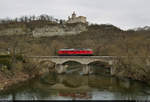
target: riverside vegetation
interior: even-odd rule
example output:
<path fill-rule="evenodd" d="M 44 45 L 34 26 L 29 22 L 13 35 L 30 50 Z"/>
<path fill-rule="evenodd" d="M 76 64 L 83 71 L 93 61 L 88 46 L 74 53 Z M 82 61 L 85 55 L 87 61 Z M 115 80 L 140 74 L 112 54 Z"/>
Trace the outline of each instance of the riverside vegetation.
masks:
<path fill-rule="evenodd" d="M 32 17 L 27 17 L 17 18 L 13 20 L 1 20 L 0 30 L 6 29 L 8 30 L 12 28 L 20 28 L 24 29 L 26 33 L 18 35 L 14 33 L 11 35 L 6 35 L 4 34 L 0 36 L 0 48 L 5 49 L 10 48 L 10 56 L 0 56 L 0 63 L 7 66 L 0 69 L 0 87 L 2 88 L 11 80 L 13 80 L 12 83 L 19 82 L 15 80 L 24 80 L 33 77 L 40 74 L 41 68 L 36 67 L 37 63 L 25 60 L 25 56 L 53 56 L 57 55 L 57 50 L 63 48 L 90 48 L 94 50 L 95 55 L 102 56 L 118 56 L 118 62 L 114 65 L 116 69 L 115 76 L 122 77 L 130 78 L 136 80 L 138 80 L 149 83 L 150 79 L 150 66 L 146 62 L 150 60 L 148 56 L 150 56 L 150 30 L 140 30 L 136 31 L 134 30 L 130 30 L 124 31 L 119 28 L 109 24 L 100 24 L 102 25 L 94 24 L 86 25 L 87 30 L 75 35 L 54 36 L 48 37 L 40 37 L 36 38 L 32 36 L 32 30 L 37 28 L 44 27 L 45 25 L 49 26 L 56 25 L 63 25 L 62 20 L 55 19 L 49 16 L 40 16 L 37 20 L 35 16 L 30 16 Z M 121 56 L 127 56 L 126 58 L 122 58 Z M 70 27 L 75 24 L 71 24 Z M 23 79 L 16 79 L 21 78 Z"/>

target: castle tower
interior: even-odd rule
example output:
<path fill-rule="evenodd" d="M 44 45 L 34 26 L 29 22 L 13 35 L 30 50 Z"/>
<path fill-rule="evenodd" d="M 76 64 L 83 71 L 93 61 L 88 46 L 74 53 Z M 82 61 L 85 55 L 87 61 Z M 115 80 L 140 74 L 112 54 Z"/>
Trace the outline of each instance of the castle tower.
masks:
<path fill-rule="evenodd" d="M 76 18 L 75 10 L 72 15 L 72 19 Z"/>
<path fill-rule="evenodd" d="M 70 16 L 68 16 L 68 20 L 70 20 Z"/>

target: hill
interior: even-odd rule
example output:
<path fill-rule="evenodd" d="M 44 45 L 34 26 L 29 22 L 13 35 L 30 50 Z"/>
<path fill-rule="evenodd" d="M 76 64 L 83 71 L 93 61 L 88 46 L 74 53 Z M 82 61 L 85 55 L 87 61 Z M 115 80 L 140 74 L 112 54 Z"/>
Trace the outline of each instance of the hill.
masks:
<path fill-rule="evenodd" d="M 150 56 L 150 32 L 149 30 L 139 31 L 132 30 L 124 31 L 112 25 L 103 24 L 99 25 L 98 24 L 86 25 L 86 30 L 81 31 L 77 33 L 71 34 L 59 34 L 63 36 L 55 35 L 51 36 L 47 36 L 35 37 L 30 33 L 36 29 L 40 29 L 45 27 L 49 27 L 52 31 L 56 28 L 54 26 L 60 27 L 67 30 L 67 28 L 72 29 L 77 32 L 80 29 L 74 29 L 75 27 L 80 26 L 78 25 L 83 26 L 82 24 L 75 24 L 67 25 L 64 27 L 62 23 L 46 21 L 44 20 L 37 20 L 35 21 L 25 22 L 7 23 L 9 22 L 0 24 L 0 29 L 2 30 L 18 28 L 23 28 L 24 34 L 21 34 L 22 31 L 13 32 L 12 34 L 8 35 L 5 34 L 1 35 L 0 40 L 0 47 L 1 49 L 5 49 L 10 48 L 11 55 L 15 55 L 15 53 L 18 53 L 25 56 L 41 56 L 39 55 L 46 56 L 52 56 L 57 55 L 57 50 L 63 48 L 90 48 L 94 50 L 94 54 L 96 55 L 107 56 L 118 56 L 118 61 L 119 62 L 114 65 L 116 69 L 116 76 L 126 77 L 138 80 L 146 81 L 150 78 L 149 74 L 150 70 L 149 66 L 146 64 L 150 59 L 147 57 Z M 121 59 L 120 56 L 127 56 L 127 59 Z M 140 57 L 136 58 L 131 56 L 142 56 L 142 58 Z"/>

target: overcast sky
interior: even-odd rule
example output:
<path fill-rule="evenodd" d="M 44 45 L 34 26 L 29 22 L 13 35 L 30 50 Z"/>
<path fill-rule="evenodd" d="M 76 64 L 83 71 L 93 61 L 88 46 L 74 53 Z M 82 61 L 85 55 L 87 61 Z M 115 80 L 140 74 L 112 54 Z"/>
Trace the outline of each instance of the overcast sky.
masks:
<path fill-rule="evenodd" d="M 146 26 L 146 25 L 150 26 L 150 0 L 0 0 L 0 18 L 11 17 L 9 18 L 19 17 L 25 15 L 33 15 L 47 14 L 60 19 L 67 19 L 67 18 L 74 10 L 77 14 L 77 16 L 86 16 L 88 21 L 92 23 L 104 24 L 109 23 L 121 28 L 122 29 L 127 29 L 142 26 Z"/>

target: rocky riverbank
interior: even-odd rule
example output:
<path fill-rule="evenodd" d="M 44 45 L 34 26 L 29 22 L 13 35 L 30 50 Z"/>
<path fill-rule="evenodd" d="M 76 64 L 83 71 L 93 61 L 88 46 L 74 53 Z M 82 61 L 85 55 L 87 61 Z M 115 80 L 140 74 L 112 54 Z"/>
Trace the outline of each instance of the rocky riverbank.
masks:
<path fill-rule="evenodd" d="M 44 74 L 52 71 L 56 71 L 54 69 L 55 64 L 53 63 L 47 63 L 41 64 L 44 66 L 40 66 L 40 64 L 38 67 L 37 63 L 31 62 L 21 63 L 23 62 L 18 62 L 12 65 L 14 67 L 10 69 L 12 70 L 7 69 L 7 68 L 2 71 L 0 71 L 0 90 L 4 90 L 13 85 L 18 83 L 26 81 L 30 79 L 35 78 L 35 77 L 44 75 Z M 48 66 L 45 65 L 49 64 L 48 65 Z"/>
<path fill-rule="evenodd" d="M 8 88 L 9 86 L 22 82 L 32 78 L 34 78 L 34 76 L 30 77 L 29 76 L 29 75 L 22 72 L 16 73 L 15 75 L 11 76 L 7 77 L 9 76 L 3 75 L 5 74 L 1 72 L 0 75 L 0 90 L 4 90 Z"/>
<path fill-rule="evenodd" d="M 149 63 L 146 63 L 150 61 L 150 59 L 147 57 L 128 57 L 126 58 L 119 58 L 116 64 L 114 65 L 115 69 L 115 76 L 119 78 L 128 78 L 134 80 L 136 80 L 147 83 L 148 84 L 150 84 L 149 82 L 150 80 L 150 67 Z"/>

